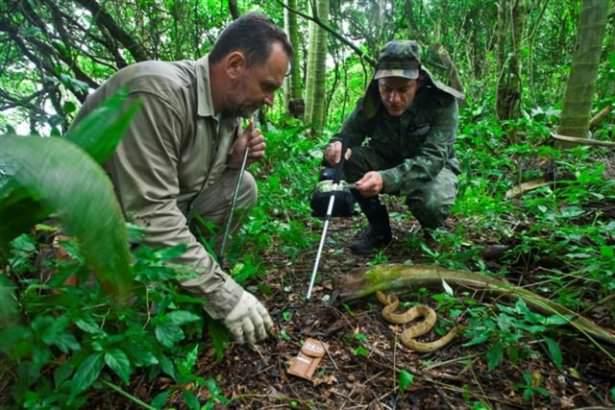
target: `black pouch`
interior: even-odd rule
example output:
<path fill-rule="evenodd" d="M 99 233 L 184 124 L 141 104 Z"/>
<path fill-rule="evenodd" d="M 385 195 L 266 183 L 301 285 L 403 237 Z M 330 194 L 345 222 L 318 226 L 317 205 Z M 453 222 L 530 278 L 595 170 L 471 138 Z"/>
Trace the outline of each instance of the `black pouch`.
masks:
<path fill-rule="evenodd" d="M 345 155 L 347 148 L 342 141 L 342 159 L 333 167 L 324 166 L 319 175 L 319 181 L 311 196 L 310 204 L 312 212 L 312 216 L 323 218 L 328 216 L 327 213 L 331 197 L 334 196 L 333 207 L 329 216 L 334 217 L 349 217 L 353 215 L 354 201 L 354 197 L 347 184 L 344 180 L 343 166 Z"/>
<path fill-rule="evenodd" d="M 326 217 L 331 196 L 335 196 L 330 216 L 335 217 L 349 217 L 353 215 L 354 202 L 354 198 L 344 181 L 336 183 L 331 180 L 322 180 L 317 186 L 312 194 L 310 204 L 312 211 L 312 216 L 317 217 Z"/>

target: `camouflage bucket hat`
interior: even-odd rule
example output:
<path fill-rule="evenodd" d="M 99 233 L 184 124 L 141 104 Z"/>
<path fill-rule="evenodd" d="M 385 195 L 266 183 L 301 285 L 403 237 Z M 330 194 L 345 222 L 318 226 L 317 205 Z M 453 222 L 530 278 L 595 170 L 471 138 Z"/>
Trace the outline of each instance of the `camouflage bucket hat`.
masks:
<path fill-rule="evenodd" d="M 390 77 L 400 77 L 413 80 L 419 78 L 420 56 L 420 46 L 414 41 L 407 40 L 405 41 L 391 41 L 386 44 L 381 51 L 378 59 L 374 79 Z"/>
<path fill-rule="evenodd" d="M 375 80 L 387 77 L 400 77 L 410 79 L 418 79 L 421 71 L 428 76 L 434 86 L 460 100 L 465 98 L 457 70 L 448 53 L 440 44 L 434 44 L 423 53 L 420 46 L 415 40 L 395 40 L 387 43 L 380 52 L 376 67 Z"/>

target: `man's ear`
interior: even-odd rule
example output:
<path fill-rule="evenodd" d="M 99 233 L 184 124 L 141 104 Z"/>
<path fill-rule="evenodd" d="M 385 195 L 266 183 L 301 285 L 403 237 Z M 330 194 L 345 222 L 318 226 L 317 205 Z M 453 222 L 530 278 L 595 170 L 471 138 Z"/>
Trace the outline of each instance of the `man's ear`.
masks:
<path fill-rule="evenodd" d="M 229 78 L 234 79 L 239 78 L 245 69 L 247 65 L 246 59 L 244 54 L 240 51 L 233 51 L 226 56 L 225 61 L 225 70 Z"/>

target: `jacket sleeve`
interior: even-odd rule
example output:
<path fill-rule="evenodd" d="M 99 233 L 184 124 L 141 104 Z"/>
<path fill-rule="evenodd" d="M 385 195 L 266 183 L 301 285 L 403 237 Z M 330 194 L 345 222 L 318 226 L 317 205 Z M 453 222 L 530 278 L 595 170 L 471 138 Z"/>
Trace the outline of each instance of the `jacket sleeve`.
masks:
<path fill-rule="evenodd" d="M 403 194 L 408 192 L 419 183 L 425 183 L 435 178 L 446 164 L 449 158 L 455 140 L 458 121 L 458 109 L 456 100 L 452 99 L 450 103 L 443 105 L 438 105 L 435 109 L 429 131 L 424 142 L 420 148 L 418 154 L 411 158 L 405 159 L 399 166 L 379 172 L 383 179 L 383 193 L 389 193 L 399 192 Z"/>
<path fill-rule="evenodd" d="M 345 147 L 355 147 L 361 145 L 367 136 L 368 132 L 368 122 L 364 114 L 363 105 L 363 100 L 361 99 L 357 104 L 354 110 L 345 121 L 340 132 L 334 136 L 331 142 L 337 141 L 341 141 Z"/>
<path fill-rule="evenodd" d="M 186 252 L 175 261 L 192 269 L 198 274 L 195 278 L 184 281 L 181 285 L 192 292 L 204 295 L 206 299 L 205 310 L 216 319 L 222 318 L 236 305 L 243 290 L 234 280 L 224 273 L 218 264 L 196 239 L 189 229 L 185 215 L 178 206 L 178 196 L 180 192 L 180 184 L 178 176 L 178 162 L 181 157 L 181 141 L 185 131 L 179 106 L 165 98 L 145 93 L 133 93 L 130 98 L 139 98 L 142 104 L 127 132 L 107 166 L 126 217 L 144 229 L 146 244 L 157 247 L 173 246 L 182 244 L 186 246 Z"/>

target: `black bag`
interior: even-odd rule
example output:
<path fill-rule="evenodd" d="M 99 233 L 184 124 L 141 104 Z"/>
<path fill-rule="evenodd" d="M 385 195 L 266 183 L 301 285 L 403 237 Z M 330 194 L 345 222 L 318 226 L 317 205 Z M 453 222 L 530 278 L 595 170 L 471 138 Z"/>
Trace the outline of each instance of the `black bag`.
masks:
<path fill-rule="evenodd" d="M 330 216 L 335 217 L 349 217 L 353 215 L 354 202 L 354 198 L 346 182 L 340 179 L 341 167 L 331 168 L 326 167 L 322 170 L 320 176 L 320 180 L 312 194 L 310 204 L 312 211 L 312 216 L 317 217 L 326 217 L 330 199 L 332 195 L 335 197 L 332 211 Z"/>

